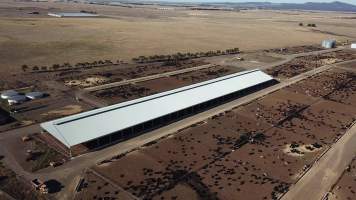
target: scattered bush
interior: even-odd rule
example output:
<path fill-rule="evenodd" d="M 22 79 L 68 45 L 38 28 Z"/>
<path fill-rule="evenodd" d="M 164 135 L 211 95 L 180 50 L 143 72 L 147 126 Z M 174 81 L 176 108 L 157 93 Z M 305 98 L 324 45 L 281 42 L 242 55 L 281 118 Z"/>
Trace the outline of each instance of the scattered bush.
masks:
<path fill-rule="evenodd" d="M 306 26 L 311 27 L 316 27 L 316 24 L 309 24 Z"/>
<path fill-rule="evenodd" d="M 136 62 L 137 63 L 144 63 L 159 62 L 163 62 L 167 65 L 177 64 L 179 61 L 184 60 L 197 58 L 204 57 L 208 57 L 221 55 L 234 54 L 240 53 L 240 52 L 239 48 L 233 48 L 231 49 L 227 49 L 224 51 L 220 50 L 204 52 L 189 53 L 191 52 L 185 53 L 181 53 L 179 52 L 175 54 L 167 55 L 160 55 L 144 56 L 140 56 L 132 59 L 132 61 Z"/>

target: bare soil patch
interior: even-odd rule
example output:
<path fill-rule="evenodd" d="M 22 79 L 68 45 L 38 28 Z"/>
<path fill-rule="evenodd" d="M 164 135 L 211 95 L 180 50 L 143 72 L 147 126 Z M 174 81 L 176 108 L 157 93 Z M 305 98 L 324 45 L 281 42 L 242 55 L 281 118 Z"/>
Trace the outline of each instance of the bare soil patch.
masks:
<path fill-rule="evenodd" d="M 330 196 L 329 194 L 330 199 L 335 200 L 339 200 L 343 199 L 352 200 L 356 193 L 356 158 L 354 158 L 342 175 L 336 184 L 334 185 Z"/>

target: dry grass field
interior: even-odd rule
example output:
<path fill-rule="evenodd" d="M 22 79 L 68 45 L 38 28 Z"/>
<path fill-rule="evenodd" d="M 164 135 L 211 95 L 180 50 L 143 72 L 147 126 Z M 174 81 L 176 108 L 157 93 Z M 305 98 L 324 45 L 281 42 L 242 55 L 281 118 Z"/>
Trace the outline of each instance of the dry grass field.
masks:
<path fill-rule="evenodd" d="M 50 65 L 55 63 L 87 61 L 102 59 L 128 59 L 141 55 L 167 54 L 177 52 L 195 52 L 238 47 L 242 50 L 251 50 L 320 43 L 321 39 L 332 38 L 343 40 L 356 37 L 356 25 L 351 18 L 354 14 L 331 13 L 305 12 L 252 11 L 230 12 L 208 11 L 194 11 L 182 9 L 164 11 L 151 8 L 128 8 L 67 3 L 36 3 L 14 2 L 10 0 L 0 2 L 0 54 L 1 72 L 19 69 L 22 64 L 35 65 Z M 96 11 L 104 16 L 97 18 L 54 18 L 46 16 L 46 12 L 61 11 L 79 11 L 82 10 Z M 316 23 L 317 27 L 313 29 L 298 26 L 298 22 L 311 23 Z M 26 14 L 32 11 L 40 11 L 39 15 Z"/>

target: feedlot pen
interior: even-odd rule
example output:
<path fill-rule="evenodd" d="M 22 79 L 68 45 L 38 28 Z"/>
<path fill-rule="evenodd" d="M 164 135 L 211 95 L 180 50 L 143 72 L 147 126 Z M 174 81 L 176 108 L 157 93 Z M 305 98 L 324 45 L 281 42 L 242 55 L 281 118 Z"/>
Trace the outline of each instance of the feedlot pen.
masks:
<path fill-rule="evenodd" d="M 111 180 L 134 196 L 145 199 L 198 199 L 202 198 L 217 199 L 276 199 L 287 190 L 327 147 L 344 134 L 346 130 L 356 118 L 356 74 L 338 69 L 324 72 L 275 92 L 244 106 L 239 107 L 178 132 L 172 136 L 152 143 L 139 150 L 127 154 L 114 157 L 93 168 L 97 172 Z"/>

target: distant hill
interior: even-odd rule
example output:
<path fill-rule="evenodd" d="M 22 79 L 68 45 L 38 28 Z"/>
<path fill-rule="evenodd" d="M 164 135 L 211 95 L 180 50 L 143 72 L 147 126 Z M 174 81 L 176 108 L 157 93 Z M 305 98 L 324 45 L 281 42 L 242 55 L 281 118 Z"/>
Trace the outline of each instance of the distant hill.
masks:
<path fill-rule="evenodd" d="M 158 5 L 192 7 L 192 6 L 213 7 L 219 7 L 243 9 L 263 9 L 286 10 L 304 10 L 327 11 L 355 12 L 356 12 L 356 5 L 354 5 L 338 1 L 321 3 L 317 2 L 299 3 L 283 3 L 261 2 L 248 2 L 248 1 L 240 3 L 238 2 L 211 2 L 211 0 L 208 2 L 204 2 L 204 0 L 200 0 L 202 3 L 197 3 L 193 1 L 186 0 L 182 2 L 171 0 L 88 0 L 86 1 L 105 2 L 109 1 L 114 2 L 119 2 L 127 4 L 136 4 L 143 5 L 147 4 L 148 5 L 154 4 Z"/>
<path fill-rule="evenodd" d="M 278 6 L 272 6 L 273 8 L 278 9 L 289 9 L 306 10 L 310 10 L 329 11 L 337 11 L 352 12 L 356 12 L 356 6 L 349 4 L 337 1 L 333 2 L 327 3 L 318 3 L 310 2 L 302 4 L 298 4 L 290 3 L 281 4 Z"/>
<path fill-rule="evenodd" d="M 282 3 L 260 2 L 253 2 L 239 3 L 235 3 L 235 6 L 241 8 L 249 8 L 268 9 L 289 10 L 306 10 L 327 11 L 333 11 L 352 12 L 356 12 L 356 6 L 351 4 L 346 3 L 337 1 L 333 2 L 327 3 L 322 3 L 310 2 L 301 4 L 295 3 Z"/>

